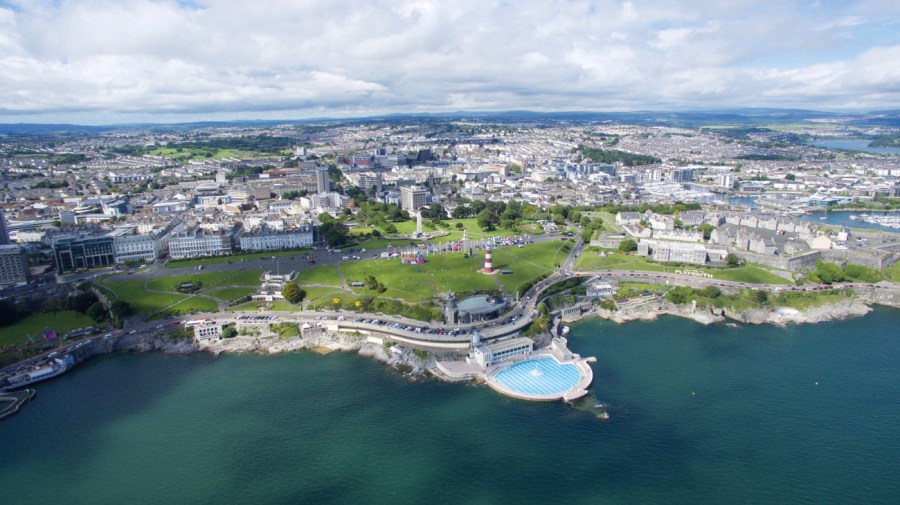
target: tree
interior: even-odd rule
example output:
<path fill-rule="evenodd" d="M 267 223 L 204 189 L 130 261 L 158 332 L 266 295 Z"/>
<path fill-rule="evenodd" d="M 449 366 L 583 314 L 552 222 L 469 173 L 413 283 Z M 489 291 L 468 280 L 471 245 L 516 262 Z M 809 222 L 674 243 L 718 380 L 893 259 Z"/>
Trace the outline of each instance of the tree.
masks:
<path fill-rule="evenodd" d="M 635 240 L 630 238 L 628 238 L 621 241 L 619 245 L 618 249 L 623 252 L 629 252 L 636 251 L 638 248 L 637 244 Z"/>
<path fill-rule="evenodd" d="M 484 231 L 494 231 L 493 218 L 493 214 L 487 209 L 483 209 L 476 217 L 476 222 L 479 227 Z"/>
<path fill-rule="evenodd" d="M 711 236 L 711 232 L 715 229 L 715 225 L 704 223 L 699 226 L 699 230 L 703 233 L 703 240 L 709 240 Z"/>
<path fill-rule="evenodd" d="M 222 337 L 228 339 L 226 338 L 231 338 L 236 337 L 237 333 L 236 329 L 232 326 L 227 326 L 223 328 L 222 333 Z"/>
<path fill-rule="evenodd" d="M 737 255 L 733 253 L 729 253 L 726 258 L 726 262 L 729 266 L 734 267 L 739 265 L 740 264 L 740 260 L 737 256 Z"/>
<path fill-rule="evenodd" d="M 133 313 L 133 310 L 129 303 L 121 300 L 118 300 L 111 303 L 110 308 L 110 312 L 113 318 L 119 320 L 123 319 Z"/>
<path fill-rule="evenodd" d="M 466 205 L 460 205 L 455 207 L 451 213 L 452 218 L 457 219 L 461 219 L 469 217 L 473 214 L 472 209 Z"/>
<path fill-rule="evenodd" d="M 98 302 L 98 299 L 94 293 L 90 292 L 84 292 L 68 299 L 68 305 L 70 309 L 81 313 L 86 314 L 88 310 L 92 306 Z"/>
<path fill-rule="evenodd" d="M 306 293 L 295 282 L 287 282 L 285 286 L 282 291 L 282 295 L 288 303 L 296 304 L 302 301 L 305 297 Z"/>
<path fill-rule="evenodd" d="M 609 311 L 613 311 L 617 310 L 617 307 L 613 299 L 605 299 L 600 302 L 600 307 L 604 309 Z"/>
<path fill-rule="evenodd" d="M 831 284 L 835 282 L 840 282 L 846 280 L 846 276 L 839 266 L 833 263 L 829 263 L 821 260 L 816 260 L 816 268 L 815 275 L 825 284 Z"/>
<path fill-rule="evenodd" d="M 796 176 L 794 174 L 790 173 L 789 173 L 785 175 L 785 180 L 790 181 L 794 181 L 796 180 Z"/>
<path fill-rule="evenodd" d="M 756 301 L 761 304 L 765 304 L 768 300 L 768 295 L 766 291 L 760 290 L 756 290 L 758 291 L 755 291 L 753 296 L 755 300 Z"/>
<path fill-rule="evenodd" d="M 334 247 L 345 244 L 348 240 L 347 236 L 349 231 L 348 227 L 339 221 L 335 220 L 323 224 L 320 228 L 320 232 L 329 246 Z"/>
<path fill-rule="evenodd" d="M 426 219 L 431 219 L 439 221 L 445 219 L 447 215 L 445 210 L 440 203 L 434 202 L 430 206 L 426 208 L 421 210 L 422 217 Z"/>
<path fill-rule="evenodd" d="M 700 292 L 704 297 L 711 298 L 715 298 L 721 295 L 721 289 L 715 286 L 708 286 L 704 288 Z"/>
<path fill-rule="evenodd" d="M 96 323 L 102 322 L 106 317 L 106 311 L 101 303 L 97 302 L 90 306 L 85 314 L 93 319 Z"/>
<path fill-rule="evenodd" d="M 671 302 L 677 304 L 684 304 L 691 300 L 691 297 L 695 294 L 692 288 L 685 286 L 679 286 L 671 289 L 666 293 L 665 298 Z"/>

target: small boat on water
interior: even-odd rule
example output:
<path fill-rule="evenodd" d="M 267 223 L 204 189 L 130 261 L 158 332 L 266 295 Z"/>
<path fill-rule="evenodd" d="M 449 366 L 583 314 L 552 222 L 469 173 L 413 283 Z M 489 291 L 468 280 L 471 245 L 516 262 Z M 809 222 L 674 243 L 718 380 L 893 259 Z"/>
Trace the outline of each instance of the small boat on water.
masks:
<path fill-rule="evenodd" d="M 608 413 L 604 411 L 597 415 L 597 419 L 604 420 L 609 420 L 610 417 Z"/>
<path fill-rule="evenodd" d="M 602 409 L 606 408 L 606 404 L 604 403 L 596 403 L 593 408 Z"/>
<path fill-rule="evenodd" d="M 821 220 L 826 220 L 827 218 L 827 216 L 822 216 L 818 218 Z"/>

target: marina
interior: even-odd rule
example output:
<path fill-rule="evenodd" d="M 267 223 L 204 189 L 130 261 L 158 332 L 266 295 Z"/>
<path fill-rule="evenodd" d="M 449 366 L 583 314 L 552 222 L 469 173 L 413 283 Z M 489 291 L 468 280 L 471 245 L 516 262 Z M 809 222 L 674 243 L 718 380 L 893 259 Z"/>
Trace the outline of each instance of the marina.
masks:
<path fill-rule="evenodd" d="M 850 215 L 849 219 L 866 223 L 877 225 L 888 228 L 900 230 L 900 214 L 896 213 L 885 213 L 881 214 L 870 214 Z"/>

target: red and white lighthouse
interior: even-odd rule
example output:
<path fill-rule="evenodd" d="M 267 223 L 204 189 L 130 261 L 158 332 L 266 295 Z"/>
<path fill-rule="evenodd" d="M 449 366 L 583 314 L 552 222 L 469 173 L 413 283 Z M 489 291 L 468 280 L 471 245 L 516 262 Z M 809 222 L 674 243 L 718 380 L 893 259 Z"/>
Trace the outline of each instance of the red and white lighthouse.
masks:
<path fill-rule="evenodd" d="M 485 260 L 483 272 L 486 274 L 490 274 L 493 272 L 492 265 L 492 254 L 490 248 L 485 248 Z"/>

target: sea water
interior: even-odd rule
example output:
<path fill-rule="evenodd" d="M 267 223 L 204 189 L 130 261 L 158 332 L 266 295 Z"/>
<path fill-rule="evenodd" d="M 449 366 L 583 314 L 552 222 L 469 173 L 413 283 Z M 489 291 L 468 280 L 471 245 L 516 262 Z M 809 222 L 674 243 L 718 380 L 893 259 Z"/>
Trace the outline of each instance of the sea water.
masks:
<path fill-rule="evenodd" d="M 569 346 L 584 356 L 596 356 L 593 399 L 579 409 L 559 403 L 532 403 L 506 398 L 483 386 L 410 380 L 378 363 L 352 354 L 310 354 L 211 356 L 122 355 L 98 358 L 38 387 L 37 398 L 0 425 L 0 484 L 4 504 L 189 503 L 448 503 L 586 503 L 810 503 L 900 503 L 900 342 L 898 309 L 879 309 L 864 318 L 802 326 L 703 326 L 676 317 L 621 325 L 593 319 L 573 325 Z M 606 402 L 611 420 L 597 420 L 592 402 Z"/>

